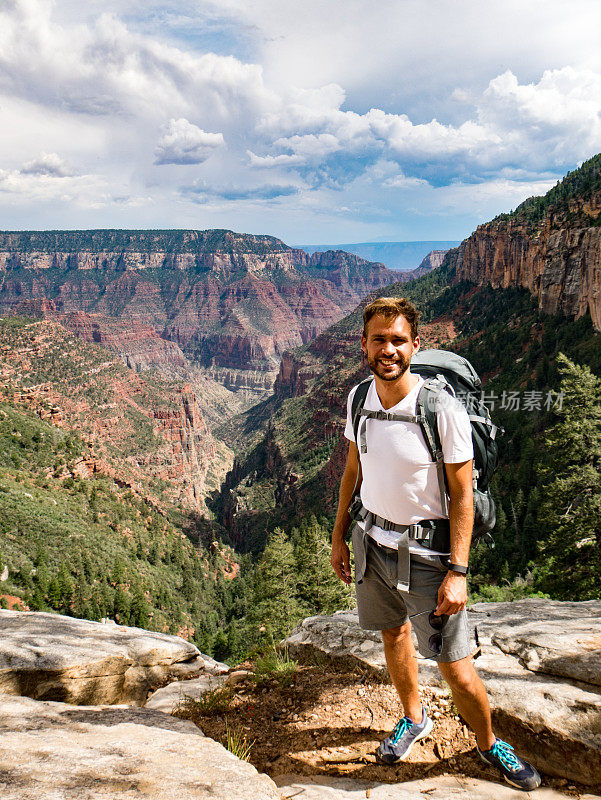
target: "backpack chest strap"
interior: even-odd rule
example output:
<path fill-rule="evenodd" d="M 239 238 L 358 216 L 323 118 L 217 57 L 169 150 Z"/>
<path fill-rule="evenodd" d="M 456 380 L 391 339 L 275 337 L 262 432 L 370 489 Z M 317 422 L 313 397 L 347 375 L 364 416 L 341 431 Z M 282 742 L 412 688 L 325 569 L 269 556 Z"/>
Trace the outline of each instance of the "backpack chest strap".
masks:
<path fill-rule="evenodd" d="M 357 415 L 362 418 L 359 423 L 359 439 L 360 453 L 367 453 L 367 420 L 372 419 L 390 421 L 398 421 L 419 424 L 423 421 L 423 416 L 412 414 L 396 414 L 381 410 L 373 411 L 362 408 Z"/>

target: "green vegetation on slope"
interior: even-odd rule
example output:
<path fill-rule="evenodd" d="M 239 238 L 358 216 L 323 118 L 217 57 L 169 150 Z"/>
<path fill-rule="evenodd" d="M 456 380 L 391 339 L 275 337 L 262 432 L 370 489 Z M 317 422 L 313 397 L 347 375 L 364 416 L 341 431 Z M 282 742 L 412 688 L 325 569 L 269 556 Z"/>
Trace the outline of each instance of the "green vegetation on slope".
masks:
<path fill-rule="evenodd" d="M 330 523 L 324 516 L 318 520 L 314 514 L 304 518 L 297 527 L 293 527 L 286 532 L 280 528 L 275 528 L 270 535 L 261 558 L 252 566 L 247 559 L 243 580 L 244 592 L 240 594 L 239 617 L 233 617 L 215 643 L 215 656 L 235 662 L 262 651 L 269 651 L 305 617 L 317 614 L 328 614 L 355 606 L 354 592 L 343 584 L 332 571 L 330 563 Z"/>
<path fill-rule="evenodd" d="M 550 209 L 568 215 L 570 200 L 585 201 L 601 190 L 601 153 L 584 162 L 578 169 L 570 172 L 544 195 L 530 197 L 523 202 L 510 214 L 502 214 L 496 217 L 492 222 L 511 219 L 522 219 L 529 222 L 536 222 L 542 219 Z M 596 225 L 601 224 L 601 218 L 588 218 L 587 225 Z"/>
<path fill-rule="evenodd" d="M 289 249 L 282 241 L 272 236 L 237 233 L 226 229 L 190 230 L 134 230 L 101 229 L 93 230 L 0 231 L 0 245 L 4 248 L 26 252 L 64 252 L 73 253 L 78 251 L 119 253 L 136 252 L 148 253 L 153 252 L 210 254 L 215 252 L 260 254 L 285 251 Z"/>
<path fill-rule="evenodd" d="M 87 619 L 113 618 L 118 622 L 160 631 L 181 632 L 206 652 L 211 650 L 219 628 L 224 624 L 235 599 L 235 589 L 224 576 L 225 563 L 218 549 L 210 553 L 196 546 L 150 504 L 103 476 L 94 479 L 62 478 L 64 467 L 87 455 L 86 446 L 76 436 L 40 420 L 35 414 L 1 403 L 0 410 L 0 560 L 9 570 L 8 580 L 0 584 L 2 594 L 19 597 L 33 610 L 50 610 Z"/>

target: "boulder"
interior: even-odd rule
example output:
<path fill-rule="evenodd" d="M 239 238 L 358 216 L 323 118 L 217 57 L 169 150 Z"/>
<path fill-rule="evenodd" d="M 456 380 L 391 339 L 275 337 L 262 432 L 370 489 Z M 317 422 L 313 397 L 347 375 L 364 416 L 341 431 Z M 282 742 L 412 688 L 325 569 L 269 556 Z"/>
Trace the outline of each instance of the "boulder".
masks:
<path fill-rule="evenodd" d="M 494 614 L 489 608 L 490 604 L 475 604 L 472 608 L 473 613 L 484 613 L 490 621 L 486 629 L 490 631 L 492 642 L 504 652 L 519 658 L 528 670 L 573 679 L 601 687 L 601 601 L 566 602 L 532 599 L 511 603 L 495 603 Z M 526 608 L 528 618 L 523 617 Z"/>
<path fill-rule="evenodd" d="M 0 693 L 28 696 L 40 700 L 53 700 L 86 705 L 123 703 L 142 705 L 151 691 L 171 680 L 195 677 L 205 673 L 216 674 L 227 671 L 228 667 L 202 655 L 194 645 L 178 637 L 135 628 L 89 621 L 49 613 L 0 610 Z"/>
<path fill-rule="evenodd" d="M 280 794 L 271 779 L 258 773 L 250 764 L 239 759 L 216 742 L 204 736 L 194 724 L 148 709 L 108 706 L 83 707 L 0 694 L 0 788 L 3 800 L 102 800 L 138 800 L 143 797 L 149 800 L 280 800 Z"/>
<path fill-rule="evenodd" d="M 595 649 L 601 641 L 601 601 L 565 602 L 540 599 L 528 599 L 509 603 L 478 603 L 469 608 L 468 618 L 474 641 L 476 630 L 483 654 L 475 663 L 488 691 L 496 734 L 512 743 L 522 756 L 530 760 L 543 772 L 596 786 L 601 785 L 601 657 Z M 285 641 L 291 655 L 300 660 L 326 659 L 383 677 L 387 674 L 379 633 L 361 630 L 356 612 L 339 612 L 328 617 L 312 617 L 303 621 Z M 434 661 L 420 660 L 420 682 L 430 685 L 443 685 Z"/>
<path fill-rule="evenodd" d="M 197 679 L 173 682 L 157 690 L 150 696 L 145 704 L 145 708 L 157 710 L 169 714 L 173 714 L 189 700 L 197 700 L 204 694 L 220 687 L 227 681 L 227 677 L 223 675 L 203 675 Z"/>

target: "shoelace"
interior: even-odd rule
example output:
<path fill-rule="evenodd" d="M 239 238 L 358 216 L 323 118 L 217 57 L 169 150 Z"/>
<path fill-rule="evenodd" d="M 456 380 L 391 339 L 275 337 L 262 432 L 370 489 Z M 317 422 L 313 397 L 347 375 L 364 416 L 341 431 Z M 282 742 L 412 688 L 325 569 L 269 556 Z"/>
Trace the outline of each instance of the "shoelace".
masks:
<path fill-rule="evenodd" d="M 392 744 L 396 744 L 406 731 L 412 727 L 414 723 L 407 717 L 403 717 L 395 726 L 393 730 L 392 737 Z"/>
<path fill-rule="evenodd" d="M 513 752 L 514 748 L 504 741 L 497 739 L 490 751 L 492 755 L 496 756 L 507 768 L 513 771 L 519 771 L 522 767 L 520 762 Z"/>

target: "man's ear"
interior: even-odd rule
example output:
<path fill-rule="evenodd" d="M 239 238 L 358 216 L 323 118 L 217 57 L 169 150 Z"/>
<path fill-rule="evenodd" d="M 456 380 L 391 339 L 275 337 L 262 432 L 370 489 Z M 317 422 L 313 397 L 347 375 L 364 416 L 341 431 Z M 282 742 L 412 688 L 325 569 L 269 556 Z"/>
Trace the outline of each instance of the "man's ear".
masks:
<path fill-rule="evenodd" d="M 420 339 L 418 335 L 414 340 L 413 345 L 413 355 L 414 355 L 419 351 L 420 345 Z"/>
<path fill-rule="evenodd" d="M 361 349 L 363 353 L 367 354 L 367 348 L 366 350 L 367 340 L 364 334 L 362 332 L 361 339 Z"/>

